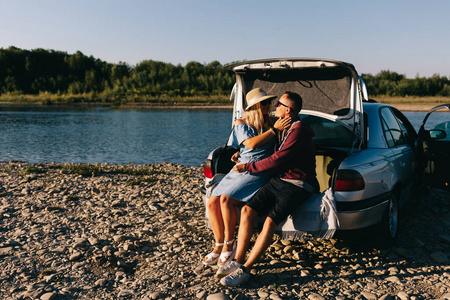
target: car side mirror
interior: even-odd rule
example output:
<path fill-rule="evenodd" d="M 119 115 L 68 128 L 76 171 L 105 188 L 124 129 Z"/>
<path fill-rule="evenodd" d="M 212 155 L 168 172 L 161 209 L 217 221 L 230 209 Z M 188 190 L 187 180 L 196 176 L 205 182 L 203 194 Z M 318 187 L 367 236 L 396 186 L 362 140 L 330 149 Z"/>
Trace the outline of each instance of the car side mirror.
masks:
<path fill-rule="evenodd" d="M 442 130 L 436 129 L 434 129 L 429 131 L 430 137 L 432 139 L 445 139 L 447 136 L 446 132 Z"/>

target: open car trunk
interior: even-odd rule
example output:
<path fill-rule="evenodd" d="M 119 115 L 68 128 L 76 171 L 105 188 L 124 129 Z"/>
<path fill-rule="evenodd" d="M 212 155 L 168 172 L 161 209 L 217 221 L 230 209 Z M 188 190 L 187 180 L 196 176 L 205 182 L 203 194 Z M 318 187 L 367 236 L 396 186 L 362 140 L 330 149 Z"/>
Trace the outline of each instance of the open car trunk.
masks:
<path fill-rule="evenodd" d="M 301 95 L 303 100 L 302 113 L 320 116 L 341 124 L 351 131 L 356 141 L 363 141 L 364 128 L 362 104 L 362 99 L 365 89 L 353 65 L 339 61 L 315 59 L 288 58 L 284 59 L 249 61 L 228 66 L 236 73 L 237 84 L 234 93 L 235 102 L 234 111 L 234 119 L 242 118 L 246 105 L 245 94 L 254 88 L 262 88 L 266 93 L 280 97 L 287 91 L 295 92 Z"/>

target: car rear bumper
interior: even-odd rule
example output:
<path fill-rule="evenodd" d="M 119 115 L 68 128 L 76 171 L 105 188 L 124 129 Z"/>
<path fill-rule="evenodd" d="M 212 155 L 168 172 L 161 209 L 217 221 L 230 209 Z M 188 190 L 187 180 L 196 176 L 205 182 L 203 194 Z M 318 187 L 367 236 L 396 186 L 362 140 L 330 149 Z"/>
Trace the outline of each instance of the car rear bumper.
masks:
<path fill-rule="evenodd" d="M 340 225 L 340 230 L 352 230 L 366 228 L 377 224 L 381 222 L 384 213 L 388 206 L 390 195 L 390 193 L 386 193 L 379 196 L 368 199 L 349 202 L 340 202 L 336 203 Z"/>

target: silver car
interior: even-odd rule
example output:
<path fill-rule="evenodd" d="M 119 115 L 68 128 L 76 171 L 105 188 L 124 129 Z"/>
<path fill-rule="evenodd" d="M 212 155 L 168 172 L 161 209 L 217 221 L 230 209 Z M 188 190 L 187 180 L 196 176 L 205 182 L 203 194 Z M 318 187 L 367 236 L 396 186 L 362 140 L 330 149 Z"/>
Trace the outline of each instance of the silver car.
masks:
<path fill-rule="evenodd" d="M 339 229 L 343 231 L 368 228 L 376 226 L 384 241 L 392 242 L 396 239 L 399 210 L 411 197 L 413 187 L 418 186 L 424 165 L 422 152 L 416 131 L 404 115 L 394 107 L 369 100 L 365 84 L 352 64 L 339 61 L 324 59 L 297 59 L 287 58 L 241 62 L 228 67 L 236 73 L 236 81 L 231 97 L 234 102 L 233 121 L 242 117 L 246 105 L 245 94 L 252 89 L 258 87 L 279 97 L 286 91 L 296 92 L 303 97 L 303 107 L 300 118 L 312 127 L 315 133 L 314 141 L 316 150 L 316 170 L 321 192 L 331 187 L 336 203 L 340 225 Z M 230 157 L 237 150 L 224 146 L 212 151 L 203 165 L 206 178 L 205 185 L 202 190 L 205 204 L 212 189 L 233 166 Z"/>

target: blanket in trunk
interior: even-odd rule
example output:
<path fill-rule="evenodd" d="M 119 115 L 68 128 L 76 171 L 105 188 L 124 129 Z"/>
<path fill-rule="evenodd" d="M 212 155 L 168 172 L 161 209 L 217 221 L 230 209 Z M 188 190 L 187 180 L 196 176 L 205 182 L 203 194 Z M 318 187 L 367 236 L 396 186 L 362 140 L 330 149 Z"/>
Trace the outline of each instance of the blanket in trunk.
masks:
<path fill-rule="evenodd" d="M 321 193 L 316 193 L 310 196 L 310 198 L 297 207 L 293 213 L 277 227 L 277 232 L 282 238 L 287 240 L 294 239 L 304 239 L 309 235 L 315 238 L 322 238 L 327 239 L 331 238 L 339 227 L 339 222 L 334 198 L 331 189 L 329 188 Z"/>

